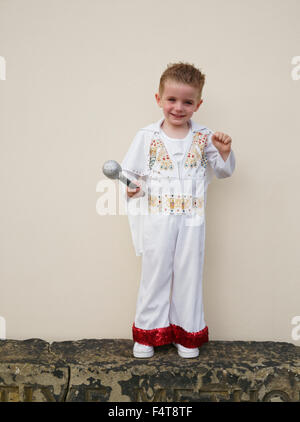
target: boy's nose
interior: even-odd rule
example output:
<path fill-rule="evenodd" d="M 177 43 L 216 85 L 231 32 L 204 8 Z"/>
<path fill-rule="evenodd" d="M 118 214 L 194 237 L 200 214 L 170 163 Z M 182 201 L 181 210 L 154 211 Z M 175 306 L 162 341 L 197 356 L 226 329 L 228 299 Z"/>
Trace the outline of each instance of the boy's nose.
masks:
<path fill-rule="evenodd" d="M 175 110 L 181 110 L 182 108 L 182 104 L 180 103 L 176 103 L 175 106 Z"/>

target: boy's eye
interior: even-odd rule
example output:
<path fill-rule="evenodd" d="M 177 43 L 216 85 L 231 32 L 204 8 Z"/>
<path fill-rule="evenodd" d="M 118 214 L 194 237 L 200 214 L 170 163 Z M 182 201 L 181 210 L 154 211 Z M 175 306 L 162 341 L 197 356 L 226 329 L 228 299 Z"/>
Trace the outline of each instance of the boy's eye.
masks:
<path fill-rule="evenodd" d="M 186 105 L 187 104 L 191 105 L 193 103 L 190 101 L 186 101 Z M 174 98 L 170 98 L 167 100 L 171 101 L 175 101 L 175 99 Z"/>

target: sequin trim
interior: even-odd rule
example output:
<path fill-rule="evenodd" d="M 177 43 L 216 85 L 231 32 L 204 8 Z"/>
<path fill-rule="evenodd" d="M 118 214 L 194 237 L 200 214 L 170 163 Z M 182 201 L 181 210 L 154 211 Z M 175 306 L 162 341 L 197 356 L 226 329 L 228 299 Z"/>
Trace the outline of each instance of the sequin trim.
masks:
<path fill-rule="evenodd" d="M 173 333 L 174 338 L 173 342 L 180 344 L 185 347 L 190 348 L 200 347 L 203 343 L 208 342 L 209 338 L 208 337 L 208 328 L 207 326 L 203 329 L 197 332 L 188 332 L 184 330 L 184 329 L 180 327 L 175 325 L 171 325 Z"/>
<path fill-rule="evenodd" d="M 172 343 L 173 342 L 180 344 L 185 347 L 190 348 L 200 347 L 204 343 L 209 341 L 208 328 L 207 326 L 203 329 L 197 332 L 188 332 L 181 327 L 173 324 L 167 327 L 146 330 L 135 327 L 135 324 L 133 324 L 132 329 L 133 336 L 133 340 L 141 344 L 152 346 L 159 346 Z"/>
<path fill-rule="evenodd" d="M 167 344 L 172 343 L 173 336 L 173 332 L 170 326 L 167 327 L 148 330 L 146 330 L 135 327 L 134 323 L 132 329 L 133 336 L 133 340 L 141 344 L 152 346 L 158 346 Z"/>

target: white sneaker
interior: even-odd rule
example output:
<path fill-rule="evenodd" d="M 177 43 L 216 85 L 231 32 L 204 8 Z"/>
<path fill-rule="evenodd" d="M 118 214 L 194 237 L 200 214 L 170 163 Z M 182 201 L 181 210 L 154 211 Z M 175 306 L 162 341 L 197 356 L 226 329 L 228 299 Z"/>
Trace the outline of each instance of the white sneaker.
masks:
<path fill-rule="evenodd" d="M 184 358 L 194 358 L 199 356 L 199 348 L 187 348 L 179 344 L 173 343 L 173 344 L 177 349 L 179 357 L 180 356 Z"/>
<path fill-rule="evenodd" d="M 145 345 L 135 342 L 134 345 L 133 349 L 133 353 L 134 357 L 143 358 L 149 358 L 153 356 L 154 354 L 154 350 L 153 346 L 149 346 Z"/>

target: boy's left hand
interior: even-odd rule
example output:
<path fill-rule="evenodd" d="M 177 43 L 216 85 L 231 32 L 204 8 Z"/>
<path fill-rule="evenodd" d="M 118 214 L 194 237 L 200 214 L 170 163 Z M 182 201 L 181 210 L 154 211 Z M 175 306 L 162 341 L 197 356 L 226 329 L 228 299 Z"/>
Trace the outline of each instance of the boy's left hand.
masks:
<path fill-rule="evenodd" d="M 215 132 L 212 136 L 212 142 L 216 148 L 217 148 L 221 155 L 224 160 L 226 160 L 229 154 L 230 153 L 232 140 L 230 136 L 224 133 L 220 132 Z"/>

